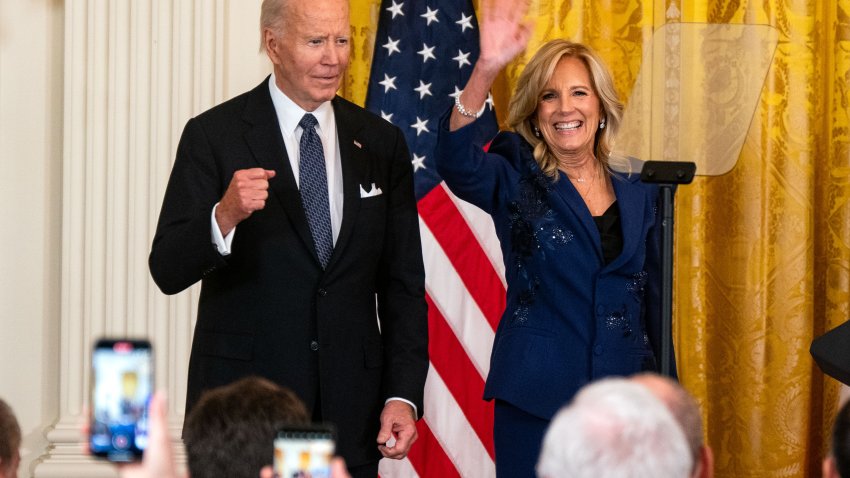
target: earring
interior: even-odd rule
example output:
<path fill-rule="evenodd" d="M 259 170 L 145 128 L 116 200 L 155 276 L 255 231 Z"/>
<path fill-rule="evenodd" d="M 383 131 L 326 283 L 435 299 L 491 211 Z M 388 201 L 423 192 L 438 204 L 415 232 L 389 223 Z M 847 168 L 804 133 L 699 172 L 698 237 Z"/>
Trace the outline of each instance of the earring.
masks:
<path fill-rule="evenodd" d="M 606 125 L 606 123 L 605 119 L 602 119 L 599 124 L 599 129 L 604 129 Z"/>
<path fill-rule="evenodd" d="M 535 137 L 539 138 L 542 136 L 541 133 L 539 129 L 536 125 L 532 125 L 533 129 L 533 133 Z"/>

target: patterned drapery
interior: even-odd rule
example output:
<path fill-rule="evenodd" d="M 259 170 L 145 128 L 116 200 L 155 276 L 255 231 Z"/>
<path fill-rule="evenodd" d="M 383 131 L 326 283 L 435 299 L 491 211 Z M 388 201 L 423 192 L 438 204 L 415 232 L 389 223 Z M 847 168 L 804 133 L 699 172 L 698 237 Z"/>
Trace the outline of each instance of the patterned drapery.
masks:
<path fill-rule="evenodd" d="M 667 23 L 695 22 L 769 25 L 778 30 L 778 45 L 735 169 L 719 177 L 700 177 L 677 193 L 674 331 L 681 382 L 697 397 L 702 407 L 708 442 L 715 451 L 717 477 L 818 477 L 838 396 L 838 384 L 820 373 L 807 351 L 812 339 L 850 318 L 850 84 L 850 0 L 532 0 L 530 15 L 537 23 L 527 55 L 516 60 L 499 79 L 493 90 L 500 119 L 506 118 L 506 104 L 521 68 L 541 43 L 560 36 L 589 44 L 609 63 L 618 90 L 626 102 L 641 68 L 642 54 L 654 32 Z M 352 0 L 352 63 L 341 94 L 359 104 L 364 104 L 379 6 L 379 0 Z"/>

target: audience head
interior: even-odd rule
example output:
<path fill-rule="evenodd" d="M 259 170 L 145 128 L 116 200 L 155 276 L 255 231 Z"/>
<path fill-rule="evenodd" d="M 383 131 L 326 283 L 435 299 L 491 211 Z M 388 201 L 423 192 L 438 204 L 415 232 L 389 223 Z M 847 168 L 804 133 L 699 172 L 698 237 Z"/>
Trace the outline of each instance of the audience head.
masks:
<path fill-rule="evenodd" d="M 685 478 L 690 475 L 692 460 L 684 433 L 666 407 L 646 387 L 626 379 L 610 378 L 595 382 L 583 388 L 570 404 L 557 413 L 546 433 L 537 467 L 538 475 L 545 478 L 568 476 L 578 478 L 600 477 L 621 478 L 656 476 Z"/>
<path fill-rule="evenodd" d="M 580 60 L 587 69 L 594 92 L 599 99 L 600 117 L 604 119 L 606 126 L 596 131 L 594 154 L 596 159 L 608 168 L 612 144 L 622 119 L 623 105 L 617 94 L 611 74 L 599 56 L 587 46 L 561 39 L 557 39 L 544 44 L 531 59 L 519 77 L 514 94 L 509 103 L 508 125 L 534 147 L 534 156 L 543 171 L 553 177 L 557 176 L 558 161 L 553 155 L 545 141 L 534 134 L 534 123 L 542 92 L 553 76 L 560 60 L 564 58 L 575 58 Z"/>
<path fill-rule="evenodd" d="M 711 449 L 703 442 L 703 427 L 699 407 L 695 399 L 677 382 L 669 378 L 653 373 L 644 373 L 632 376 L 631 380 L 644 386 L 660 400 L 667 407 L 682 429 L 687 439 L 694 464 L 692 476 L 710 478 L 713 474 L 713 455 Z"/>
<path fill-rule="evenodd" d="M 21 430 L 17 420 L 10 406 L 0 398 L 0 478 L 16 478 L 20 459 Z"/>
<path fill-rule="evenodd" d="M 306 408 L 294 393 L 267 380 L 255 377 L 250 377 L 209 391 L 203 394 L 186 419 L 183 431 L 189 471 L 192 478 L 201 478 L 227 476 L 233 478 L 256 478 L 263 467 L 273 463 L 273 442 L 277 430 L 287 424 L 307 424 L 310 420 Z"/>
<path fill-rule="evenodd" d="M 823 467 L 823 474 L 824 478 L 850 478 L 850 401 L 846 401 L 840 409 L 836 417 L 832 432 L 831 449 L 829 456 L 824 460 Z"/>

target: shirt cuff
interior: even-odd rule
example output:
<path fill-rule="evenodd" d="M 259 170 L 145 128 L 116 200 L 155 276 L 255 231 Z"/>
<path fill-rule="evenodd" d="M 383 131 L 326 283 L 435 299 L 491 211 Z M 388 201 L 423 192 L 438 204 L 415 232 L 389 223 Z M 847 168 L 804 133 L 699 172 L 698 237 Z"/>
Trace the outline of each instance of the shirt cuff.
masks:
<path fill-rule="evenodd" d="M 216 203 L 212 210 L 211 217 L 211 227 L 213 243 L 220 255 L 225 256 L 229 255 L 231 252 L 231 246 L 233 238 L 235 234 L 235 227 L 225 236 L 223 236 L 215 218 L 215 213 L 219 203 Z"/>
<path fill-rule="evenodd" d="M 413 408 L 414 412 L 415 419 L 417 420 L 419 419 L 418 410 L 415 404 L 410 401 L 403 398 L 397 397 L 390 397 L 385 401 L 385 405 L 389 403 L 391 401 L 401 401 L 408 404 Z"/>

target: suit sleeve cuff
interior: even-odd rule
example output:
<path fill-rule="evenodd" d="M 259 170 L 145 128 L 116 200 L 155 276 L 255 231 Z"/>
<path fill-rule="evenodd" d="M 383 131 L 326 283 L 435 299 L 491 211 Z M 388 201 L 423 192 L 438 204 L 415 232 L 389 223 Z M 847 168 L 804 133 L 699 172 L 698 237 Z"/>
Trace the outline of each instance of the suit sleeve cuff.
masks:
<path fill-rule="evenodd" d="M 236 227 L 228 233 L 227 236 L 223 236 L 215 218 L 215 213 L 219 203 L 216 203 L 212 210 L 211 217 L 211 227 L 213 243 L 220 255 L 225 256 L 229 255 L 231 252 L 231 246 L 233 238 L 235 234 Z"/>
<path fill-rule="evenodd" d="M 385 405 L 391 401 L 401 401 L 405 403 L 410 405 L 413 408 L 414 412 L 415 419 L 417 420 L 420 418 L 418 414 L 418 410 L 415 404 L 410 401 L 403 398 L 397 397 L 390 397 L 385 401 Z"/>

